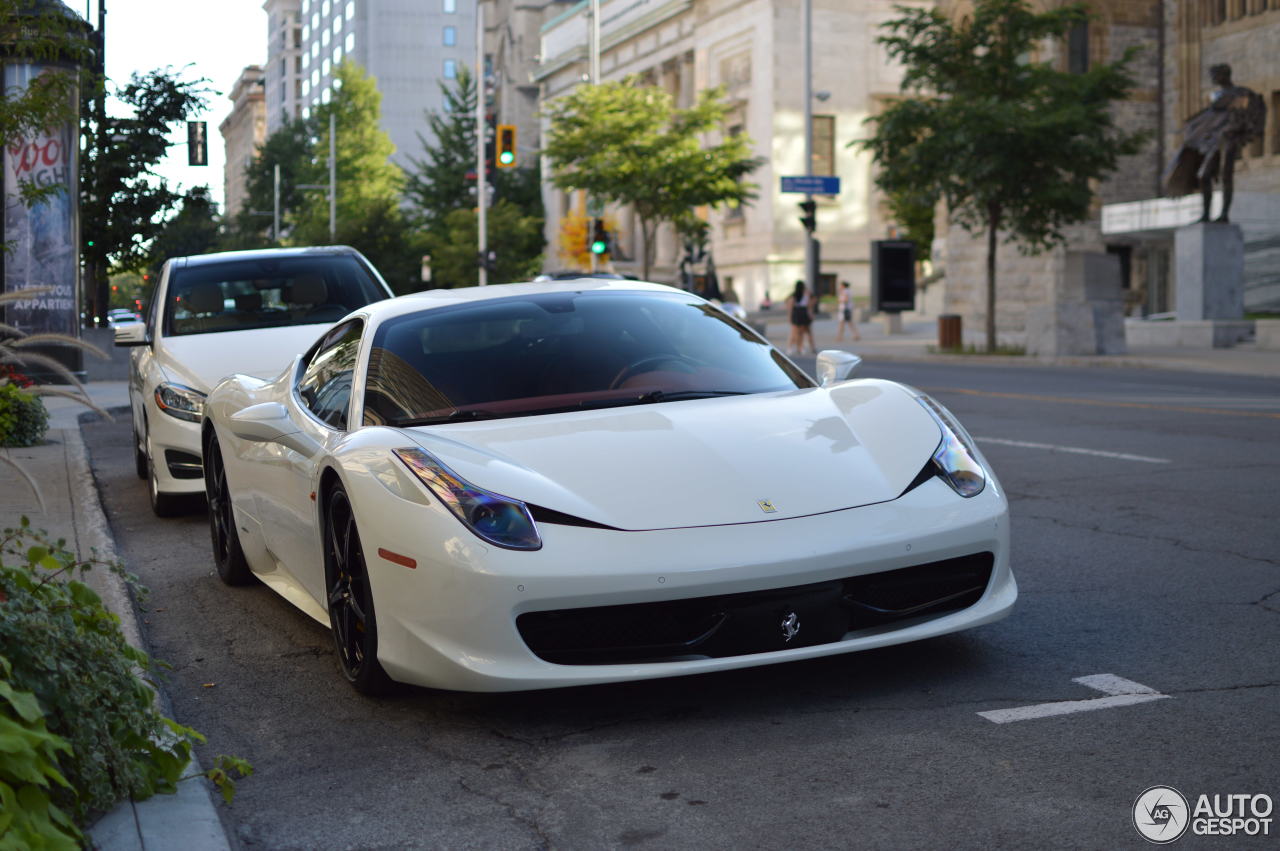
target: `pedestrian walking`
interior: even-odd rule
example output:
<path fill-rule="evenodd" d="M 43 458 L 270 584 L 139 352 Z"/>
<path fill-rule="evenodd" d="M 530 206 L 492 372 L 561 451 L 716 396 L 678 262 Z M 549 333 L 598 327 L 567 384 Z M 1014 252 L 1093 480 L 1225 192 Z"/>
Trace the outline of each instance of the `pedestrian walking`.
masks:
<path fill-rule="evenodd" d="M 806 338 L 810 353 L 817 354 L 812 332 L 813 310 L 812 299 L 803 281 L 796 280 L 793 294 L 787 300 L 786 305 L 791 326 L 789 344 L 789 354 L 803 354 Z"/>
<path fill-rule="evenodd" d="M 838 297 L 838 309 L 840 317 L 836 341 L 842 341 L 847 327 L 852 331 L 852 341 L 859 341 L 861 337 L 857 325 L 853 320 L 853 308 L 850 285 L 847 281 L 842 281 Z"/>

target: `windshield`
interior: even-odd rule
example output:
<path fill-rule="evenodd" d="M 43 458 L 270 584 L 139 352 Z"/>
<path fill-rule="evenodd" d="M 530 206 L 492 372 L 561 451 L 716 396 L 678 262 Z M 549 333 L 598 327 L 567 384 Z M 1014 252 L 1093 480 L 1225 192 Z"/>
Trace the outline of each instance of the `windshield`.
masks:
<path fill-rule="evenodd" d="M 388 296 L 382 286 L 353 255 L 318 255 L 235 260 L 182 267 L 172 272 L 166 297 L 163 333 L 173 336 L 335 322 L 354 310 Z"/>
<path fill-rule="evenodd" d="M 786 390 L 814 386 L 812 381 L 768 344 L 706 302 L 684 293 L 574 292 L 529 295 L 424 311 L 389 320 L 378 327 L 370 351 L 365 397 L 364 424 L 405 425 L 536 414 L 685 399 Z"/>

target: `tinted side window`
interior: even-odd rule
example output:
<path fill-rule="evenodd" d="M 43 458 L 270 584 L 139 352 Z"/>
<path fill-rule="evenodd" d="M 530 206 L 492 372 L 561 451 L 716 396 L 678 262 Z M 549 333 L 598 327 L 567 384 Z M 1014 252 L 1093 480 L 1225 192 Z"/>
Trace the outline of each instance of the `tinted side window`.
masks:
<path fill-rule="evenodd" d="M 346 430 L 352 382 L 362 330 L 362 322 L 356 321 L 339 326 L 329 333 L 310 361 L 298 385 L 298 392 L 303 402 L 316 417 L 337 429 Z"/>

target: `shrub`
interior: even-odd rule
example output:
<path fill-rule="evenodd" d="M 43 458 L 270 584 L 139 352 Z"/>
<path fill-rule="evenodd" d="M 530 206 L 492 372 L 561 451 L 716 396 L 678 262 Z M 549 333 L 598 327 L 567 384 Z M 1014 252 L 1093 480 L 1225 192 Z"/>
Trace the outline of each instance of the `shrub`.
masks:
<path fill-rule="evenodd" d="M 18 384 L 11 381 L 10 383 L 0 384 L 0 446 L 11 447 L 27 447 L 42 444 L 48 424 L 48 414 L 40 398 L 32 393 L 23 391 Z"/>
<path fill-rule="evenodd" d="M 0 848 L 30 846 L 17 831 L 34 830 L 50 844 L 79 839 L 78 826 L 125 798 L 144 799 L 158 792 L 174 792 L 200 734 L 163 716 L 156 707 L 154 692 L 145 679 L 158 667 L 145 653 L 130 646 L 119 629 L 119 618 L 106 609 L 96 592 L 73 577 L 96 565 L 112 571 L 143 591 L 119 564 L 93 559 L 81 562 L 65 549 L 65 542 L 32 529 L 24 516 L 20 527 L 0 533 L 0 748 L 0 804 Z M 208 775 L 230 800 L 232 771 L 247 775 L 250 769 L 243 761 L 222 757 Z"/>

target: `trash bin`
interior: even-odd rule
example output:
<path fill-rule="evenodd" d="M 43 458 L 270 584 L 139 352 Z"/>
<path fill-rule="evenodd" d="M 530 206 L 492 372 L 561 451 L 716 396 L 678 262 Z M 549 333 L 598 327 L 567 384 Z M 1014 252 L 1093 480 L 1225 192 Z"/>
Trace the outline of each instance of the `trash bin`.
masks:
<path fill-rule="evenodd" d="M 962 316 L 954 314 L 943 314 L 938 317 L 938 348 L 942 350 L 958 350 L 962 348 Z"/>

